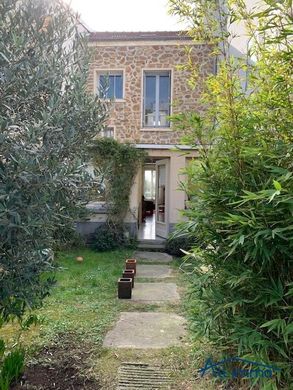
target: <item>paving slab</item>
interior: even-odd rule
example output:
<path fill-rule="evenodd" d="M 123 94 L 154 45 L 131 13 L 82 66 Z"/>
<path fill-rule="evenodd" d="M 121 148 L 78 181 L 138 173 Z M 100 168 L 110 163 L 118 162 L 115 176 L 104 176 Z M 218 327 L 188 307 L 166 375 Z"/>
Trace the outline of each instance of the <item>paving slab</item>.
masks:
<path fill-rule="evenodd" d="M 136 279 L 139 278 L 149 278 L 160 279 L 170 277 L 172 276 L 172 268 L 166 265 L 152 265 L 138 264 L 137 266 Z"/>
<path fill-rule="evenodd" d="M 120 318 L 113 329 L 105 337 L 103 345 L 105 347 L 120 348 L 153 349 L 166 348 L 172 346 L 176 346 L 181 344 L 182 340 L 186 334 L 184 318 L 174 313 L 148 312 L 122 312 Z"/>
<path fill-rule="evenodd" d="M 159 304 L 163 302 L 176 303 L 179 301 L 180 297 L 177 291 L 177 287 L 175 283 L 142 283 L 136 282 L 133 290 L 132 291 L 132 298 L 129 302 L 154 303 L 158 303 Z"/>
<path fill-rule="evenodd" d="M 160 252 L 139 251 L 138 251 L 136 251 L 133 257 L 137 259 L 138 260 L 143 260 L 144 262 L 151 263 L 156 263 L 154 262 L 161 263 L 168 263 L 172 262 L 173 259 L 172 256 L 166 253 Z"/>

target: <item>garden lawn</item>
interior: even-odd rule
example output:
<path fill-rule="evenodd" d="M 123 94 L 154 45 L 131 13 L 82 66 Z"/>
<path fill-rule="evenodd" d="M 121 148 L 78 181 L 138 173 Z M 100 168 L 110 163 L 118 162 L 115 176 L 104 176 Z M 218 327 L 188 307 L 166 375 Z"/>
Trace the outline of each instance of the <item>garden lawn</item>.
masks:
<path fill-rule="evenodd" d="M 82 338 L 96 342 L 100 342 L 105 332 L 118 315 L 119 309 L 117 303 L 117 280 L 123 268 L 125 259 L 131 255 L 132 251 L 123 250 L 99 253 L 86 249 L 75 249 L 75 250 L 59 253 L 56 257 L 58 268 L 56 274 L 56 283 L 49 296 L 44 302 L 42 309 L 35 311 L 41 321 L 40 325 L 32 327 L 21 336 L 21 340 L 29 347 L 33 340 L 34 345 L 45 345 L 61 333 L 73 332 Z M 4 337 L 6 341 L 13 342 L 17 333 L 18 326 L 9 325 L 0 330 L 0 337 Z M 76 256 L 83 256 L 83 262 L 76 262 Z"/>
<path fill-rule="evenodd" d="M 116 389 L 118 367 L 124 361 L 140 361 L 163 365 L 171 370 L 174 383 L 180 390 L 203 389 L 207 390 L 216 388 L 212 382 L 206 378 L 200 382 L 197 377 L 197 370 L 192 362 L 196 362 L 196 367 L 201 365 L 208 348 L 200 340 L 192 347 L 191 343 L 187 343 L 181 347 L 174 347 L 161 350 L 134 350 L 130 349 L 116 350 L 102 348 L 102 342 L 107 330 L 111 328 L 118 318 L 120 312 L 129 310 L 156 311 L 174 311 L 180 314 L 184 314 L 185 299 L 181 306 L 167 305 L 163 307 L 152 305 L 146 307 L 117 300 L 117 280 L 124 266 L 125 259 L 132 256 L 132 250 L 123 250 L 97 253 L 87 249 L 75 250 L 59 253 L 57 257 L 58 269 L 56 273 L 56 283 L 41 309 L 35 311 L 39 318 L 41 323 L 21 333 L 20 340 L 28 349 L 25 373 L 23 382 L 26 390 L 44 389 L 49 390 L 99 390 Z M 16 341 L 19 334 L 19 327 L 15 324 L 10 324 L 0 329 L 0 337 L 11 345 Z M 183 297 L 186 286 L 186 279 L 183 275 L 177 274 L 177 282 Z M 9 390 L 23 390 L 20 380 Z M 76 256 L 82 256 L 84 261 L 80 263 L 76 261 Z M 179 262 L 173 267 L 177 269 Z"/>
<path fill-rule="evenodd" d="M 25 389 L 68 390 L 74 388 L 75 390 L 84 389 L 101 389 L 100 379 L 92 371 L 93 362 L 99 359 L 101 351 L 101 343 L 105 333 L 114 322 L 119 314 L 120 309 L 117 303 L 117 280 L 123 268 L 125 259 L 131 255 L 132 251 L 123 250 L 100 253 L 94 252 L 87 249 L 74 250 L 60 253 L 55 257 L 58 267 L 56 274 L 56 283 L 51 292 L 50 296 L 45 300 L 42 308 L 34 312 L 38 317 L 41 323 L 32 326 L 27 330 L 21 332 L 17 323 L 7 325 L 0 329 L 0 338 L 3 338 L 8 345 L 12 345 L 19 340 L 27 349 L 27 366 L 24 377 Z M 10 390 L 23 389 L 20 382 L 13 386 Z M 75 261 L 77 256 L 83 256 L 84 262 Z"/>

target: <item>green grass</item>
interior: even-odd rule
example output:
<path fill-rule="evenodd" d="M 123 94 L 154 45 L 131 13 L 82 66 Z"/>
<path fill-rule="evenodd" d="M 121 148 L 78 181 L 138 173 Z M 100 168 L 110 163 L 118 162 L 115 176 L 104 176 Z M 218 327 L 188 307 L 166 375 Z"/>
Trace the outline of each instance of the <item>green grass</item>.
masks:
<path fill-rule="evenodd" d="M 81 249 L 59 253 L 57 259 L 58 269 L 56 273 L 56 284 L 53 288 L 49 297 L 44 301 L 43 308 L 35 312 L 43 320 L 40 326 L 32 327 L 21 336 L 21 341 L 29 346 L 33 340 L 34 345 L 44 345 L 54 339 L 59 333 L 72 332 L 92 342 L 101 342 L 106 331 L 118 316 L 120 309 L 117 303 L 117 280 L 123 268 L 125 259 L 131 255 L 132 251 L 123 250 L 101 253 L 97 253 L 87 249 Z M 10 343 L 14 342 L 17 335 L 18 328 L 16 324 L 9 324 L 0 330 L 0 336 Z M 80 264 L 76 260 L 76 256 L 82 256 L 85 260 Z"/>
<path fill-rule="evenodd" d="M 197 377 L 197 368 L 203 363 L 208 347 L 201 339 L 196 342 L 189 339 L 180 347 L 156 350 L 106 349 L 102 348 L 102 341 L 107 331 L 114 325 L 121 311 L 156 311 L 175 312 L 184 316 L 185 309 L 190 303 L 184 294 L 188 283 L 187 277 L 177 272 L 180 259 L 172 265 L 180 293 L 183 299 L 180 305 L 141 305 L 117 300 L 117 280 L 121 275 L 125 259 L 132 256 L 132 250 L 123 250 L 99 253 L 86 249 L 75 250 L 62 252 L 57 256 L 58 269 L 56 273 L 56 284 L 53 288 L 49 297 L 45 300 L 42 308 L 35 313 L 42 319 L 42 323 L 22 333 L 19 341 L 29 349 L 28 361 L 42 363 L 43 357 L 38 357 L 38 353 L 42 348 L 55 344 L 59 349 L 59 359 L 63 359 L 63 351 L 72 355 L 81 350 L 91 351 L 85 361 L 81 361 L 80 371 L 92 374 L 97 378 L 103 389 L 112 389 L 117 378 L 117 370 L 122 361 L 143 361 L 156 364 L 161 364 L 171 369 L 175 385 L 182 390 L 201 389 L 207 390 L 217 388 L 207 378 L 199 381 Z M 18 337 L 19 331 L 17 324 L 10 324 L 0 329 L 0 337 L 12 345 Z M 76 256 L 82 256 L 85 260 L 80 263 L 76 261 Z"/>

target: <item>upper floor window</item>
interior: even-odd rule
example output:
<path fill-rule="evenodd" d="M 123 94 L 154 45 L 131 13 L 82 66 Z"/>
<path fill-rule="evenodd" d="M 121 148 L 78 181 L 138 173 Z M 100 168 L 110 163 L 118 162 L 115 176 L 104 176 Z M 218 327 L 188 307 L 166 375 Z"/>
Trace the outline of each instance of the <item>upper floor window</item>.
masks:
<path fill-rule="evenodd" d="M 109 71 L 107 72 L 99 72 L 98 75 L 97 91 L 98 95 L 101 99 L 123 99 L 123 72 L 121 71 Z"/>
<path fill-rule="evenodd" d="M 170 127 L 170 123 L 168 117 L 170 114 L 171 90 L 171 76 L 170 71 L 144 71 L 144 93 L 143 116 L 143 127 Z"/>

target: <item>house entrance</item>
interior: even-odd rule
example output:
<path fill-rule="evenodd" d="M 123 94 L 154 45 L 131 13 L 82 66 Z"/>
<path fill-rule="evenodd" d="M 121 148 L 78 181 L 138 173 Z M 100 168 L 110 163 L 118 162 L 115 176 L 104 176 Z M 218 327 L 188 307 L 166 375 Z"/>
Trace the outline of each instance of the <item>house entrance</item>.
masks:
<path fill-rule="evenodd" d="M 141 215 L 139 223 L 138 239 L 154 240 L 158 237 L 162 238 L 166 238 L 168 233 L 168 218 L 169 196 L 169 159 L 161 159 L 159 160 L 153 160 L 145 163 L 142 173 L 142 186 L 141 209 Z"/>

